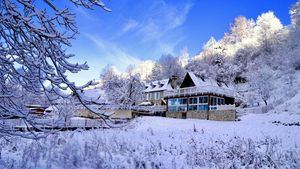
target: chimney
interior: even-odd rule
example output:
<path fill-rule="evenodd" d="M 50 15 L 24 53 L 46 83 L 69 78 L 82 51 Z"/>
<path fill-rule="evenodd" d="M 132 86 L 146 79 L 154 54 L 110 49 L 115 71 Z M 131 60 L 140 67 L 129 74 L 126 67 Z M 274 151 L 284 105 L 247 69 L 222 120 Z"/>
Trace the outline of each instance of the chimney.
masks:
<path fill-rule="evenodd" d="M 178 77 L 175 75 L 174 74 L 171 78 L 171 87 L 174 89 L 178 88 L 177 87 L 177 81 Z"/>

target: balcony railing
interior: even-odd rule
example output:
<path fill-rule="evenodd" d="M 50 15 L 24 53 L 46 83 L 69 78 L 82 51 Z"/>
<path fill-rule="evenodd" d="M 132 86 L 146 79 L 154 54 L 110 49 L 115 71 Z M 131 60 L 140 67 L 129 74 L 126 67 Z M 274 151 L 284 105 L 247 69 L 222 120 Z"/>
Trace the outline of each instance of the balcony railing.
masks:
<path fill-rule="evenodd" d="M 230 104 L 226 105 L 219 105 L 215 106 L 217 107 L 217 110 L 235 110 L 236 109 L 234 104 Z"/>
<path fill-rule="evenodd" d="M 190 87 L 177 89 L 173 90 L 165 91 L 164 93 L 164 97 L 168 97 L 183 96 L 189 96 L 199 94 L 212 93 L 219 94 L 231 97 L 234 97 L 235 95 L 235 91 L 230 89 L 223 88 L 214 86 L 203 86 L 199 87 Z"/>
<path fill-rule="evenodd" d="M 104 110 L 133 110 L 140 111 L 157 112 L 161 112 L 166 110 L 166 106 L 162 105 L 146 106 L 140 106 L 124 105 L 106 105 L 101 108 Z"/>

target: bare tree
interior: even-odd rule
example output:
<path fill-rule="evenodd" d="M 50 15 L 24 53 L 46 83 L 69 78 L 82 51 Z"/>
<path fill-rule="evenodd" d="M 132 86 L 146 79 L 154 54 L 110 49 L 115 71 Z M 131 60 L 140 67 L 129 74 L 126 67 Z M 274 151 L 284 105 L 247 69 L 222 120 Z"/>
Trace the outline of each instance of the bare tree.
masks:
<path fill-rule="evenodd" d="M 67 60 L 75 55 L 66 53 L 66 48 L 71 45 L 69 40 L 73 39 L 78 32 L 75 21 L 75 15 L 67 8 L 59 9 L 55 4 L 53 0 L 43 0 L 44 9 L 38 8 L 37 1 L 31 0 L 1 0 L 0 3 L 0 120 L 15 117 L 22 118 L 28 120 L 28 113 L 24 107 L 25 103 L 21 104 L 17 101 L 22 95 L 22 93 L 15 94 L 15 87 L 18 86 L 27 92 L 39 95 L 42 93 L 48 98 L 50 102 L 60 97 L 68 98 L 69 96 L 60 91 L 65 91 L 70 90 L 80 103 L 87 105 L 88 101 L 84 100 L 81 96 L 79 91 L 85 87 L 94 83 L 90 82 L 80 87 L 76 86 L 74 82 L 69 81 L 66 75 L 67 72 L 76 73 L 82 70 L 88 70 L 87 64 L 71 63 Z M 111 11 L 99 0 L 68 0 L 76 6 L 82 6 L 89 9 L 99 7 L 107 11 Z M 13 133 L 0 123 L 0 137 L 4 135 Z"/>

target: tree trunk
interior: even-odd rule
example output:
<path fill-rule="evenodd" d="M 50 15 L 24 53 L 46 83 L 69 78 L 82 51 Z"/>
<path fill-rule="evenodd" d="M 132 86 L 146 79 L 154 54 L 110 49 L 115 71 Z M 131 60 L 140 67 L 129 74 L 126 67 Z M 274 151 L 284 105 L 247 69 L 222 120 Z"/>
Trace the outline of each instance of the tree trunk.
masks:
<path fill-rule="evenodd" d="M 265 105 L 267 105 L 267 100 L 264 100 Z"/>

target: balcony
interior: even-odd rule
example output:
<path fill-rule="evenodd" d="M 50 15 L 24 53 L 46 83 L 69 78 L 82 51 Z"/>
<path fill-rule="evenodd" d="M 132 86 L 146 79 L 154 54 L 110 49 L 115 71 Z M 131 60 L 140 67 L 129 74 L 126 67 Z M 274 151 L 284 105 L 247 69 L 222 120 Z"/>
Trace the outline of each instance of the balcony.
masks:
<path fill-rule="evenodd" d="M 164 93 L 164 97 L 182 97 L 186 96 L 199 95 L 204 94 L 211 93 L 219 95 L 223 95 L 229 97 L 234 97 L 235 95 L 235 91 L 230 89 L 220 87 L 212 86 L 202 86 L 200 87 L 190 87 L 177 89 L 173 90 L 165 91 Z"/>

